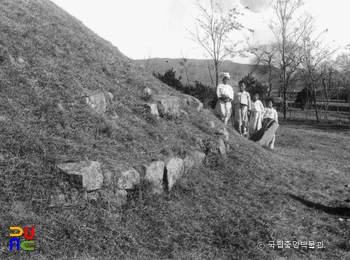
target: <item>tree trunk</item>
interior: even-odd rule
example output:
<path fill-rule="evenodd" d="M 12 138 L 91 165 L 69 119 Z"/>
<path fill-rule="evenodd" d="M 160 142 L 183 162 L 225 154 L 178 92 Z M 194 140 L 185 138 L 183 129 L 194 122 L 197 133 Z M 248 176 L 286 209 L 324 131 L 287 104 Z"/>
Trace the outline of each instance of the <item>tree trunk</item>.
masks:
<path fill-rule="evenodd" d="M 313 94 L 314 98 L 314 102 L 315 108 L 316 118 L 317 122 L 321 122 L 320 121 L 318 113 L 318 110 L 316 98 L 316 90 L 314 85 L 313 88 L 314 96 Z"/>

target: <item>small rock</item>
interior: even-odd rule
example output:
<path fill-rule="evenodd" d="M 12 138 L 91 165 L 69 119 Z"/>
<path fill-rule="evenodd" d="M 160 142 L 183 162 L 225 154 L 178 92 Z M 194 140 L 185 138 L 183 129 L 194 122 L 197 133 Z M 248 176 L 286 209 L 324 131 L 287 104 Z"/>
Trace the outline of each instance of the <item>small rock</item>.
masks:
<path fill-rule="evenodd" d="M 117 185 L 118 189 L 126 190 L 135 188 L 136 185 L 140 184 L 140 175 L 135 169 L 131 168 L 127 170 L 122 172 L 117 182 Z"/>
<path fill-rule="evenodd" d="M 339 221 L 343 222 L 345 220 L 343 218 L 339 218 Z"/>
<path fill-rule="evenodd" d="M 159 113 L 158 111 L 157 104 L 151 103 L 146 103 L 145 106 L 149 109 L 150 113 L 158 119 L 159 117 Z"/>
<path fill-rule="evenodd" d="M 86 98 L 86 103 L 98 114 L 103 114 L 105 113 L 107 108 L 107 104 L 105 96 L 103 93 L 97 93 L 95 94 L 90 96 Z"/>
<path fill-rule="evenodd" d="M 1 117 L 0 115 L 0 122 L 4 122 L 8 120 L 7 119 L 6 117 L 2 115 Z"/>
<path fill-rule="evenodd" d="M 210 128 L 215 128 L 215 124 L 214 121 L 209 121 L 208 123 L 207 121 L 207 126 Z"/>
<path fill-rule="evenodd" d="M 145 180 L 149 182 L 151 186 L 151 192 L 154 194 L 160 194 L 164 191 L 163 186 L 164 169 L 165 165 L 163 161 L 156 161 L 152 162 L 148 165 L 142 167 L 145 169 Z"/>
<path fill-rule="evenodd" d="M 221 138 L 226 142 L 230 141 L 229 140 L 229 134 L 226 128 L 224 127 L 222 127 L 218 129 L 215 133 L 219 135 L 220 137 Z"/>
<path fill-rule="evenodd" d="M 152 94 L 152 92 L 150 88 L 146 87 L 145 89 L 144 87 L 143 93 L 148 96 L 151 96 Z"/>
<path fill-rule="evenodd" d="M 61 103 L 57 103 L 56 107 L 59 112 L 64 112 L 65 110 L 62 105 Z"/>
<path fill-rule="evenodd" d="M 222 139 L 218 139 L 217 143 L 217 147 L 220 153 L 220 154 L 225 155 L 226 155 L 226 150 L 224 142 Z"/>

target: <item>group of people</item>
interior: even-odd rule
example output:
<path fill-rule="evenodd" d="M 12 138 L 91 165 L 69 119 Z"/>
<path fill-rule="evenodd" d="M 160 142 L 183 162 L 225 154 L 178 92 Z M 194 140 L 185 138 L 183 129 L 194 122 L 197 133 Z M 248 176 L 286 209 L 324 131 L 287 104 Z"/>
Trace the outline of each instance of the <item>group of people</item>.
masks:
<path fill-rule="evenodd" d="M 244 81 L 239 81 L 239 92 L 234 94 L 233 88 L 227 83 L 230 78 L 229 73 L 222 73 L 222 83 L 218 85 L 217 90 L 218 102 L 217 106 L 222 120 L 226 126 L 232 114 L 232 110 L 234 110 L 234 121 L 233 126 L 237 129 L 240 134 L 251 136 L 272 120 L 276 121 L 278 124 L 278 116 L 277 112 L 273 107 L 273 102 L 271 98 L 266 101 L 266 109 L 260 100 L 258 93 L 254 94 L 252 100 L 248 91 L 245 91 L 246 85 Z M 275 135 L 269 146 L 272 150 L 274 148 Z M 234 107 L 232 108 L 232 101 Z"/>

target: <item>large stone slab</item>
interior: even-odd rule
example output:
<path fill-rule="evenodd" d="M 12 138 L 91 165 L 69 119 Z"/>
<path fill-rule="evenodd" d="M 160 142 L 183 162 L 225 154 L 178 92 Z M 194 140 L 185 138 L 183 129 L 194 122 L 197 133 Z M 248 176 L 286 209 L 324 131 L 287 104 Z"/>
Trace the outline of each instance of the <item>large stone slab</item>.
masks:
<path fill-rule="evenodd" d="M 169 191 L 173 188 L 174 184 L 181 178 L 184 172 L 184 161 L 180 158 L 171 158 L 167 160 L 165 164 L 165 171 L 167 183 L 166 187 L 168 190 Z"/>
<path fill-rule="evenodd" d="M 100 163 L 96 161 L 82 161 L 80 162 L 73 162 L 58 164 L 57 167 L 62 171 L 66 173 L 76 184 L 82 188 L 84 188 L 89 191 L 96 190 L 100 189 L 103 184 L 103 175 L 101 170 Z"/>
<path fill-rule="evenodd" d="M 164 190 L 163 183 L 164 174 L 165 164 L 163 161 L 154 161 L 147 165 L 144 165 L 143 167 L 145 171 L 145 179 L 150 185 L 151 189 L 151 193 L 155 194 L 159 194 L 163 193 Z"/>

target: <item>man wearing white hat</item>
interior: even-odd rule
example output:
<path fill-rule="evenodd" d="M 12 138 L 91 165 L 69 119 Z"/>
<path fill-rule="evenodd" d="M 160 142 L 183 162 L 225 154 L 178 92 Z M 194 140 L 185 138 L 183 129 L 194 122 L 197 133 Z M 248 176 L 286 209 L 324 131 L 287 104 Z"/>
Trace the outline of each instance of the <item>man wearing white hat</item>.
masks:
<path fill-rule="evenodd" d="M 232 111 L 232 105 L 231 103 L 234 97 L 234 93 L 232 87 L 229 85 L 227 83 L 230 78 L 230 77 L 229 73 L 221 73 L 223 83 L 218 85 L 217 90 L 217 96 L 219 100 L 218 103 L 218 108 L 221 115 L 221 118 L 225 125 L 227 125 L 227 123 L 231 115 Z"/>

